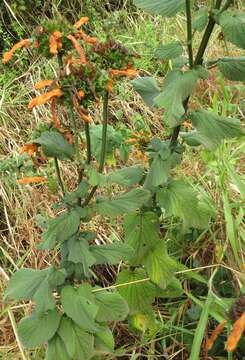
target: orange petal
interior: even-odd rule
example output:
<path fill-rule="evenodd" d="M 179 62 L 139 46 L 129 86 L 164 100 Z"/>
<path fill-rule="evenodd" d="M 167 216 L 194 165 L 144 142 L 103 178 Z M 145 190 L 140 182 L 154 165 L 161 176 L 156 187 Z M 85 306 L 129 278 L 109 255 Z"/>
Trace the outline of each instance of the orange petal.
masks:
<path fill-rule="evenodd" d="M 62 33 L 58 31 L 54 31 L 50 36 L 49 42 L 49 46 L 50 54 L 55 55 L 59 54 L 58 53 L 58 50 L 62 48 L 62 43 L 61 41 L 62 37 Z"/>
<path fill-rule="evenodd" d="M 80 99 L 84 98 L 85 94 L 86 93 L 82 90 L 79 90 L 81 91 L 77 91 L 79 92 L 77 93 Z"/>
<path fill-rule="evenodd" d="M 223 329 L 224 329 L 227 322 L 225 319 L 223 322 L 222 322 L 215 328 L 210 337 L 207 341 L 205 346 L 207 351 L 211 350 L 219 334 L 222 333 Z"/>
<path fill-rule="evenodd" d="M 19 150 L 19 154 L 23 154 L 23 153 L 27 152 L 30 157 L 32 157 L 35 152 L 37 151 L 38 147 L 36 144 L 30 143 L 32 144 L 27 144 L 20 148 Z"/>
<path fill-rule="evenodd" d="M 41 183 L 49 181 L 47 180 L 49 179 L 42 177 L 38 176 L 34 176 L 32 177 L 27 177 L 19 179 L 17 179 L 17 182 L 20 184 L 24 184 Z"/>
<path fill-rule="evenodd" d="M 56 112 L 55 105 L 55 100 L 53 97 L 51 100 L 51 112 L 54 125 L 55 128 L 59 128 L 61 127 L 61 123 Z"/>
<path fill-rule="evenodd" d="M 87 61 L 84 51 L 81 46 L 77 40 L 74 36 L 70 34 L 66 37 L 72 42 L 74 48 L 75 48 L 79 55 L 81 60 L 82 64 L 86 64 L 87 62 Z"/>
<path fill-rule="evenodd" d="M 86 24 L 89 20 L 89 18 L 87 17 L 81 17 L 80 20 L 77 21 L 74 25 L 75 28 L 77 29 L 81 27 L 82 25 Z"/>
<path fill-rule="evenodd" d="M 50 100 L 55 97 L 61 97 L 62 95 L 62 91 L 58 88 L 57 88 L 53 90 L 37 97 L 31 100 L 28 105 L 28 109 L 32 109 L 36 106 L 41 105 L 46 103 Z"/>
<path fill-rule="evenodd" d="M 45 87 L 50 86 L 53 82 L 53 80 L 43 80 L 39 82 L 34 85 L 34 88 L 37 90 L 41 89 Z"/>
<path fill-rule="evenodd" d="M 31 43 L 30 39 L 24 39 L 17 43 L 12 47 L 12 49 L 5 53 L 4 53 L 2 61 L 3 63 L 7 63 L 12 57 L 16 50 L 21 48 L 25 48 L 29 47 Z"/>
<path fill-rule="evenodd" d="M 228 352 L 231 352 L 235 350 L 243 333 L 245 329 L 245 311 L 238 320 L 236 320 L 233 326 L 233 328 L 228 338 L 227 342 L 227 346 L 226 348 Z"/>

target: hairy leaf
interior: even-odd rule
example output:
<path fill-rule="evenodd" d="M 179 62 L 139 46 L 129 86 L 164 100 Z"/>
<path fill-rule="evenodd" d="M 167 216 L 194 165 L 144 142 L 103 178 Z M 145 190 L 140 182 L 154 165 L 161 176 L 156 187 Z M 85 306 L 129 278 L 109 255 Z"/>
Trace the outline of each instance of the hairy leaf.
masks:
<path fill-rule="evenodd" d="M 104 355 L 106 353 L 110 353 L 114 351 L 115 344 L 114 339 L 112 332 L 108 326 L 104 325 L 105 326 L 100 326 L 100 331 L 97 332 L 95 336 L 95 341 L 96 353 L 98 352 L 103 354 Z"/>
<path fill-rule="evenodd" d="M 237 10 L 227 10 L 222 13 L 218 18 L 218 20 L 226 39 L 240 48 L 245 49 L 245 13 Z"/>
<path fill-rule="evenodd" d="M 219 59 L 218 63 L 218 67 L 222 74 L 228 79 L 234 81 L 240 81 L 244 82 L 245 80 L 245 56 L 237 58 L 225 58 Z"/>
<path fill-rule="evenodd" d="M 57 330 L 59 326 L 61 316 L 58 313 L 55 308 L 55 310 L 51 310 L 43 314 L 39 315 L 34 315 L 28 316 L 22 319 L 19 324 L 18 329 L 18 333 L 20 337 L 21 341 L 25 347 L 30 348 L 36 347 L 45 343 L 53 337 Z"/>
<path fill-rule="evenodd" d="M 86 239 L 81 236 L 78 239 L 73 237 L 74 238 L 69 239 L 67 243 L 68 253 L 68 261 L 70 261 L 76 264 L 80 263 L 83 268 L 84 273 L 86 277 L 89 277 L 91 274 L 89 270 L 90 267 L 96 263 L 96 257 L 91 253 L 89 245 Z"/>
<path fill-rule="evenodd" d="M 183 49 L 180 42 L 174 42 L 176 43 L 162 44 L 156 49 L 155 54 L 154 54 L 156 58 L 164 60 L 169 60 L 177 58 L 182 55 Z"/>
<path fill-rule="evenodd" d="M 118 293 L 106 292 L 107 291 L 102 291 L 100 292 L 96 292 L 95 295 L 95 301 L 99 308 L 96 318 L 96 320 L 100 322 L 113 321 L 119 321 L 124 320 L 127 316 L 129 311 L 128 306 L 126 302 L 122 296 Z"/>
<path fill-rule="evenodd" d="M 196 71 L 192 70 L 184 72 L 184 73 L 180 70 L 172 70 L 166 77 L 164 83 L 163 90 L 155 99 L 155 103 L 161 108 L 165 108 L 164 120 L 170 127 L 174 127 L 180 125 L 183 120 L 183 117 L 185 113 L 183 102 L 190 96 L 194 89 L 197 83 L 198 75 Z"/>
<path fill-rule="evenodd" d="M 172 17 L 172 16 L 176 15 L 176 13 L 184 9 L 185 4 L 185 0 L 134 0 L 134 4 L 140 8 L 150 13 L 151 13 L 168 17 Z"/>
<path fill-rule="evenodd" d="M 118 264 L 121 260 L 125 261 L 129 260 L 132 255 L 132 253 L 133 249 L 128 245 L 121 242 L 117 242 L 117 243 L 101 245 L 91 245 L 90 248 L 91 254 L 95 257 L 96 261 L 96 264 L 107 264 L 114 265 Z"/>
<path fill-rule="evenodd" d="M 137 77 L 135 80 L 131 81 L 132 84 L 135 91 L 139 93 L 146 105 L 150 107 L 154 106 L 154 99 L 159 95 L 161 90 L 158 85 L 156 80 L 152 77 Z"/>
<path fill-rule="evenodd" d="M 64 343 L 60 336 L 56 335 L 52 338 L 52 339 L 48 341 L 48 345 L 47 352 L 45 360 L 52 360 L 56 359 L 63 360 L 71 360 L 71 359 L 66 350 L 65 344 Z"/>
<path fill-rule="evenodd" d="M 150 198 L 150 192 L 147 190 L 141 189 L 137 188 L 139 189 L 134 189 L 117 197 L 113 198 L 109 200 L 102 200 L 96 204 L 95 208 L 97 212 L 103 215 L 112 216 L 112 217 L 116 216 L 135 211 L 136 210 L 148 202 Z"/>
<path fill-rule="evenodd" d="M 130 264 L 135 265 L 141 264 L 141 261 L 156 244 L 159 240 L 159 234 L 158 236 L 159 229 L 159 225 L 158 218 L 156 214 L 152 212 L 142 213 L 130 214 L 125 217 L 124 225 L 125 233 L 125 239 L 126 243 L 134 249 L 132 256 L 130 260 Z"/>
<path fill-rule="evenodd" d="M 60 325 L 58 332 L 59 335 L 63 341 L 66 347 L 67 352 L 72 359 L 81 360 L 88 360 L 94 356 L 94 336 L 86 332 L 73 321 L 70 319 L 63 316 Z M 72 306 L 72 303 L 69 305 Z"/>
<path fill-rule="evenodd" d="M 74 153 L 74 145 L 68 143 L 68 142 L 61 133 L 60 133 L 56 131 L 46 131 L 41 134 L 41 136 L 34 140 L 34 143 L 40 144 L 41 145 L 46 156 L 51 157 L 55 157 L 61 160 L 67 159 L 71 159 L 73 157 Z"/>

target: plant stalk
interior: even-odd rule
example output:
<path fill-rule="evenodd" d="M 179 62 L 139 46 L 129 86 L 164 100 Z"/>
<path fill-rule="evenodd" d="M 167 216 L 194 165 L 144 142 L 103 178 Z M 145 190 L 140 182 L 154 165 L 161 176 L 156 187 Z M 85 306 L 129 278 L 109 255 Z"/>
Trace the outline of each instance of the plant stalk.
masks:
<path fill-rule="evenodd" d="M 99 167 L 99 173 L 102 173 L 104 168 L 106 154 L 107 142 L 107 135 L 108 115 L 108 107 L 109 97 L 109 93 L 106 89 L 103 100 L 103 108 L 102 117 L 103 121 L 102 128 L 102 140 L 101 151 Z M 99 186 L 94 186 L 82 205 L 84 207 L 88 205 L 90 201 L 93 197 L 98 187 Z"/>
<path fill-rule="evenodd" d="M 194 60 L 193 59 L 193 55 L 192 38 L 192 21 L 191 8 L 191 4 L 190 0 L 186 0 L 186 7 L 187 25 L 187 42 L 189 61 L 189 66 L 191 70 L 193 67 Z"/>
<path fill-rule="evenodd" d="M 85 132 L 86 140 L 87 156 L 87 163 L 88 165 L 91 161 L 92 156 L 91 151 L 91 141 L 90 132 L 89 123 L 86 122 L 85 125 Z"/>
<path fill-rule="evenodd" d="M 58 179 L 59 185 L 61 189 L 63 196 L 65 196 L 65 189 L 61 175 L 60 169 L 59 165 L 58 160 L 55 156 L 54 158 L 54 161 L 56 174 Z"/>

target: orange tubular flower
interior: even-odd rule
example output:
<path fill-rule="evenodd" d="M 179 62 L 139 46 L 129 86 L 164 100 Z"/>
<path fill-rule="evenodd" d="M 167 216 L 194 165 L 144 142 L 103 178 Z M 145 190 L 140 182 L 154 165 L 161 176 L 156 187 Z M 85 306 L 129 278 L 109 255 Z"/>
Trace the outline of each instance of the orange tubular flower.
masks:
<path fill-rule="evenodd" d="M 73 104 L 76 110 L 80 116 L 83 121 L 87 123 L 91 123 L 92 121 L 92 120 L 91 116 L 85 113 L 85 110 L 84 110 L 80 107 L 77 99 L 76 96 L 73 96 Z"/>
<path fill-rule="evenodd" d="M 88 17 L 81 17 L 79 21 L 77 21 L 74 25 L 75 28 L 78 29 L 83 25 L 87 23 L 88 23 L 89 19 Z"/>
<path fill-rule="evenodd" d="M 227 342 L 227 346 L 226 348 L 228 352 L 231 352 L 235 350 L 243 333 L 245 330 L 245 312 L 243 312 L 243 313 L 239 319 L 235 321 L 232 331 L 229 336 Z"/>
<path fill-rule="evenodd" d="M 17 179 L 17 182 L 20 184 L 27 184 L 38 183 L 36 184 L 40 183 L 43 183 L 48 181 L 48 179 L 43 177 L 38 176 L 34 176 L 32 177 L 26 177 L 21 179 Z"/>
<path fill-rule="evenodd" d="M 55 55 L 59 54 L 58 53 L 58 50 L 62 48 L 62 40 L 61 42 L 62 37 L 62 33 L 58 31 L 54 31 L 50 36 L 49 43 L 50 54 Z"/>
<path fill-rule="evenodd" d="M 86 43 L 91 45 L 95 45 L 98 41 L 95 37 L 91 37 L 83 32 L 82 30 L 79 30 L 75 35 L 79 38 L 83 40 Z"/>
<path fill-rule="evenodd" d="M 34 107 L 47 103 L 47 102 L 55 97 L 61 97 L 62 95 L 62 91 L 58 88 L 57 88 L 53 90 L 37 97 L 31 100 L 28 105 L 28 109 L 32 110 Z"/>
<path fill-rule="evenodd" d="M 225 320 L 219 324 L 214 330 L 211 335 L 208 339 L 205 346 L 207 351 L 211 350 L 219 334 L 221 334 L 227 323 L 227 321 Z"/>
<path fill-rule="evenodd" d="M 114 78 L 110 77 L 107 84 L 107 89 L 110 94 L 113 90 L 113 79 Z"/>
<path fill-rule="evenodd" d="M 75 48 L 79 55 L 81 60 L 82 64 L 87 64 L 87 61 L 84 51 L 77 40 L 74 36 L 70 34 L 66 37 L 72 42 L 74 48 Z"/>
<path fill-rule="evenodd" d="M 24 48 L 25 48 L 29 47 L 31 43 L 30 39 L 24 39 L 14 45 L 11 50 L 8 51 L 4 53 L 2 61 L 4 63 L 6 63 L 11 60 L 12 56 L 13 56 L 17 49 Z"/>
<path fill-rule="evenodd" d="M 112 70 L 110 71 L 110 75 L 115 76 L 121 75 L 124 76 L 133 77 L 133 78 L 137 76 L 139 73 L 139 71 L 134 69 L 128 68 L 129 69 L 119 70 Z"/>
<path fill-rule="evenodd" d="M 61 127 L 61 123 L 56 112 L 55 105 L 55 100 L 53 97 L 51 100 L 51 111 L 54 127 L 58 129 Z"/>
<path fill-rule="evenodd" d="M 30 157 L 32 157 L 33 156 L 36 151 L 37 153 L 38 147 L 36 144 L 32 143 L 31 144 L 27 144 L 22 147 L 19 149 L 19 153 L 20 155 L 26 152 L 27 152 Z"/>
<path fill-rule="evenodd" d="M 41 89 L 45 87 L 50 86 L 53 82 L 53 80 L 43 80 L 39 82 L 34 85 L 34 88 L 37 90 Z"/>

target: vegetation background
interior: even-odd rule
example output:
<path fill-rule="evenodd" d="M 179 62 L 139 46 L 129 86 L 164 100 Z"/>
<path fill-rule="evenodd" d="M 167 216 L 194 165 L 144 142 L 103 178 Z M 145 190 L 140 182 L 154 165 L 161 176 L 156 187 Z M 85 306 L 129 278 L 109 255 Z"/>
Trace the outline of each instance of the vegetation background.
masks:
<path fill-rule="evenodd" d="M 58 260 L 57 256 L 37 251 L 36 246 L 40 239 L 40 225 L 46 215 L 53 215 L 52 203 L 57 199 L 57 185 L 52 179 L 52 167 L 50 163 L 50 178 L 47 192 L 42 186 L 24 187 L 16 183 L 16 177 L 25 159 L 18 155 L 18 149 L 29 140 L 32 132 L 47 123 L 50 115 L 44 108 L 34 112 L 35 118 L 28 110 L 26 106 L 31 97 L 32 84 L 41 80 L 41 73 L 51 74 L 55 71 L 51 60 L 45 63 L 35 56 L 30 50 L 21 52 L 13 67 L 7 68 L 0 64 L 0 237 L 0 262 L 1 266 L 0 291 L 4 291 L 10 275 L 20 267 L 42 268 Z M 166 223 L 164 229 L 168 234 L 172 254 L 180 259 L 190 267 L 203 267 L 204 274 L 209 274 L 209 266 L 219 263 L 220 256 L 223 255 L 223 267 L 219 266 L 214 285 L 218 295 L 227 300 L 224 305 L 229 306 L 242 293 L 238 259 L 244 259 L 245 228 L 243 221 L 245 208 L 240 196 L 244 193 L 245 147 L 243 140 L 225 142 L 215 153 L 188 148 L 181 167 L 176 170 L 191 183 L 200 183 L 213 199 L 217 212 L 217 221 L 202 232 L 192 231 L 186 234 L 177 231 L 176 223 Z M 90 1 L 68 0 L 35 0 L 31 1 L 21 0 L 8 1 L 3 0 L 0 5 L 0 54 L 20 39 L 28 37 L 38 25 L 41 19 L 58 17 L 59 13 L 73 23 L 82 15 L 88 15 L 98 38 L 103 30 L 108 32 L 117 40 L 140 55 L 136 65 L 143 75 L 154 75 L 162 79 L 168 69 L 170 63 L 157 61 L 153 56 L 155 49 L 161 42 L 165 43 L 181 39 L 185 43 L 185 20 L 180 13 L 174 20 L 148 15 L 135 8 L 131 1 L 123 0 Z M 185 292 L 179 297 L 170 296 L 154 304 L 154 309 L 162 330 L 156 339 L 153 335 L 144 336 L 133 324 L 121 323 L 114 329 L 118 347 L 125 345 L 126 351 L 125 359 L 164 359 L 160 346 L 167 348 L 168 359 L 187 359 L 189 346 L 194 335 L 201 310 L 200 301 L 205 300 L 206 292 L 200 287 L 190 287 L 187 281 L 184 286 Z M 130 85 L 118 84 L 117 96 L 110 104 L 110 124 L 115 130 L 116 141 L 121 141 L 135 131 L 144 130 L 148 137 L 152 137 L 156 134 L 164 138 L 168 132 L 161 122 L 161 114 L 146 107 Z M 237 117 L 244 121 L 245 107 L 245 84 L 226 81 L 221 75 L 215 76 L 216 68 L 210 74 L 209 80 L 202 80 L 195 94 L 194 108 L 200 105 L 205 108 L 219 109 L 224 115 Z M 0 360 L 21 359 L 20 350 L 15 338 L 15 323 L 29 310 L 26 304 L 15 306 L 2 304 L 0 311 Z M 122 227 L 120 223 L 108 223 L 97 217 L 93 226 L 98 230 L 98 243 L 106 243 L 122 237 Z M 221 52 L 228 56 L 242 53 L 224 41 L 217 26 L 210 43 L 209 50 L 210 57 L 217 58 Z M 112 285 L 118 271 L 118 267 L 106 267 L 101 269 L 100 275 L 104 286 Z M 215 359 L 227 359 L 227 353 L 223 350 L 226 334 L 222 334 L 214 349 Z M 61 168 L 72 189 L 73 181 L 73 167 Z M 115 151 L 111 153 L 110 166 L 120 166 L 122 160 Z M 43 351 L 38 349 L 34 352 L 26 354 L 32 359 L 43 359 Z M 243 340 L 234 358 L 242 359 L 245 352 L 245 344 Z M 134 153 L 130 152 L 128 161 L 134 165 L 138 160 Z M 100 123 L 99 114 L 95 110 L 94 119 L 95 123 Z M 211 330 L 217 324 L 211 319 L 208 325 Z M 244 1 L 237 1 L 239 8 L 244 8 Z M 28 174 L 33 173 L 32 164 L 29 163 Z M 234 247 L 238 256 L 234 256 Z"/>

